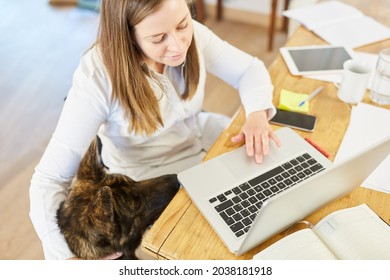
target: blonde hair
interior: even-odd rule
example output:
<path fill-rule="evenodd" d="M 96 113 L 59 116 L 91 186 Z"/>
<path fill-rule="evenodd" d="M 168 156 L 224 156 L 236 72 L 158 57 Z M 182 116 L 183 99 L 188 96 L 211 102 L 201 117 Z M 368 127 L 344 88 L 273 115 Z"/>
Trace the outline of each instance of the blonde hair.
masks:
<path fill-rule="evenodd" d="M 129 131 L 150 135 L 156 131 L 163 123 L 157 99 L 148 81 L 147 77 L 152 75 L 141 63 L 143 54 L 136 41 L 134 27 L 150 14 L 157 11 L 165 0 L 101 0 L 101 17 L 98 35 L 96 43 L 99 47 L 101 52 L 103 61 L 108 72 L 112 85 L 112 96 L 114 100 L 118 100 L 123 108 L 126 116 L 130 119 Z M 187 53 L 186 62 L 184 67 L 185 91 L 181 98 L 190 100 L 196 91 L 199 80 L 199 65 L 197 52 L 194 37 L 192 41 Z M 185 0 L 190 7 L 192 0 Z"/>

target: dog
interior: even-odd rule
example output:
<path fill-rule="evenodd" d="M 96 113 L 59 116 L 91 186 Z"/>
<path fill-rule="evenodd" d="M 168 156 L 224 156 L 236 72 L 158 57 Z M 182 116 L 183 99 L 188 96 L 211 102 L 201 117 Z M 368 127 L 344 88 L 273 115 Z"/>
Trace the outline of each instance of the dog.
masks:
<path fill-rule="evenodd" d="M 117 252 L 123 252 L 121 259 L 138 259 L 134 252 L 141 242 L 143 234 L 155 221 L 178 191 L 180 185 L 175 174 L 163 176 L 137 182 L 124 175 L 107 173 L 99 155 L 97 140 L 93 140 L 81 162 L 73 185 L 66 199 L 60 205 L 57 211 L 57 221 L 60 229 L 71 251 L 80 259 L 99 259 Z"/>

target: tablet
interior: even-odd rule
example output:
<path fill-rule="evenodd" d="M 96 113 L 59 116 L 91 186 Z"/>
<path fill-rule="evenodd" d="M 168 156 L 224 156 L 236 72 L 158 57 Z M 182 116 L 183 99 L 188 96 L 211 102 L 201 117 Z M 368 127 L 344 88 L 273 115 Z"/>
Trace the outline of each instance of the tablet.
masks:
<path fill-rule="evenodd" d="M 280 48 L 281 54 L 288 67 L 291 74 L 295 75 L 328 74 L 333 73 L 341 73 L 345 61 L 354 57 L 352 49 L 344 46 L 322 45 L 315 46 L 306 46 L 284 47 Z"/>

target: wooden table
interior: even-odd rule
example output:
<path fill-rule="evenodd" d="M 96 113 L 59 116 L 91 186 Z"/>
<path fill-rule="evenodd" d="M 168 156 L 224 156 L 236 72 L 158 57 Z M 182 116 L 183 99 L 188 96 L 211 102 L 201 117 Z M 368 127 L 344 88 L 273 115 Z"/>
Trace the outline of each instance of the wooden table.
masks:
<path fill-rule="evenodd" d="M 142 245 L 142 249 L 149 254 L 159 259 L 251 259 L 253 255 L 285 236 L 286 231 L 276 235 L 244 255 L 237 257 L 229 251 L 187 195 L 184 189 L 181 189 L 154 225 L 145 236 Z M 280 92 L 282 88 L 298 92 L 310 93 L 320 85 L 324 85 L 324 92 L 310 102 L 310 113 L 319 116 L 315 131 L 311 133 L 307 132 L 297 131 L 302 137 L 309 137 L 330 154 L 330 160 L 334 159 L 349 123 L 351 106 L 340 101 L 337 97 L 337 90 L 332 83 L 292 76 L 289 72 L 282 58 L 278 56 L 274 63 L 268 68 L 275 88 L 274 104 L 278 104 Z M 365 203 L 388 223 L 390 223 L 390 195 L 363 187 L 359 187 L 351 193 L 330 203 L 307 217 L 306 220 L 314 224 L 333 211 Z M 245 118 L 244 111 L 240 109 L 229 127 L 222 133 L 206 156 L 206 160 L 238 147 L 230 142 L 231 137 L 239 132 Z M 286 44 L 290 46 L 296 45 L 325 44 L 322 40 L 312 33 L 301 27 Z M 390 46 L 390 39 L 357 49 L 361 51 L 376 53 L 381 49 Z M 367 91 L 364 102 L 374 104 L 370 101 Z M 274 129 L 280 128 L 274 124 Z M 382 106 L 389 109 L 390 106 Z M 366 1 L 362 0 L 358 3 Z"/>

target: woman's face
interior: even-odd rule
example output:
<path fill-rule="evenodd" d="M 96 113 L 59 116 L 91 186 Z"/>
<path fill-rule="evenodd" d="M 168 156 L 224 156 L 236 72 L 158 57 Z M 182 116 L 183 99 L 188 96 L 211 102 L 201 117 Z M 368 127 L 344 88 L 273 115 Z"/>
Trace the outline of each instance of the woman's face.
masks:
<path fill-rule="evenodd" d="M 148 16 L 135 26 L 135 33 L 137 42 L 146 57 L 146 63 L 155 70 L 161 73 L 163 69 L 164 65 L 173 66 L 177 66 L 183 63 L 186 57 L 187 51 L 191 43 L 193 32 L 192 20 L 191 15 L 185 0 L 165 0 L 160 8 L 157 12 L 153 13 Z"/>

